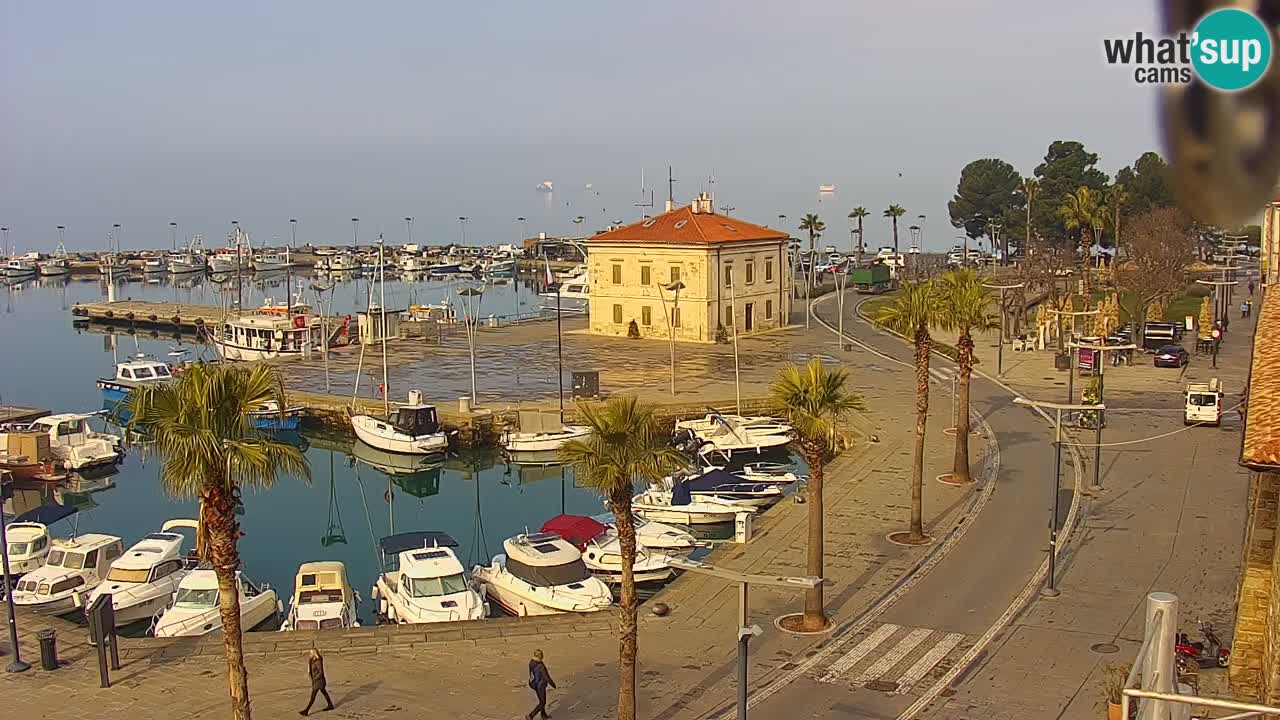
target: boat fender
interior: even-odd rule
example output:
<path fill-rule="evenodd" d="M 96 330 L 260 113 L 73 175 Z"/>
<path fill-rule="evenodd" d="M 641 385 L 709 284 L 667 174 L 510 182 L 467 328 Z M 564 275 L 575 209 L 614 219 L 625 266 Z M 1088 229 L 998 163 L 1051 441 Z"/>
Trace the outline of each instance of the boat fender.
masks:
<path fill-rule="evenodd" d="M 194 322 L 196 326 L 200 327 L 204 326 L 204 319 L 202 318 L 196 318 Z"/>
<path fill-rule="evenodd" d="M 111 318 L 115 315 L 113 311 L 108 309 L 104 312 L 105 317 L 110 318 Z"/>
<path fill-rule="evenodd" d="M 148 316 L 148 319 L 153 323 L 157 321 L 157 315 L 153 313 Z"/>
<path fill-rule="evenodd" d="M 386 613 L 388 620 L 393 623 L 398 623 L 399 621 L 397 617 L 396 611 L 394 606 L 388 605 Z"/>
<path fill-rule="evenodd" d="M 126 313 L 126 318 L 130 320 L 132 320 L 135 318 L 135 314 L 131 311 L 130 311 Z"/>
<path fill-rule="evenodd" d="M 180 325 L 181 323 L 181 317 L 176 315 L 171 318 L 171 322 L 175 325 Z"/>

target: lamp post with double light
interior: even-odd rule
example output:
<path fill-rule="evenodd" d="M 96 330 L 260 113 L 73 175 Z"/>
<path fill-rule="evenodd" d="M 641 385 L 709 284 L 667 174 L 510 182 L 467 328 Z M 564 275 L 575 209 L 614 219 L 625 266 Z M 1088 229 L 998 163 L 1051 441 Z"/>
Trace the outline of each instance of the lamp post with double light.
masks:
<path fill-rule="evenodd" d="M 670 358 L 670 390 L 673 397 L 676 393 L 675 347 L 675 337 L 674 332 L 678 309 L 679 291 L 686 287 L 681 281 L 677 280 L 665 285 L 659 285 L 659 295 L 663 305 L 664 313 L 668 326 Z M 670 310 L 668 310 L 665 296 L 663 290 L 672 293 L 673 299 Z"/>
<path fill-rule="evenodd" d="M 469 352 L 470 370 L 471 401 L 472 407 L 479 406 L 477 391 L 475 359 L 476 338 L 479 319 L 478 313 L 482 299 L 483 289 L 472 287 L 467 287 L 459 290 L 458 294 L 463 298 L 464 320 Z"/>
<path fill-rule="evenodd" d="M 983 287 L 1000 291 L 999 301 L 1001 316 L 1001 324 L 999 333 L 998 352 L 997 376 L 1001 376 L 1003 372 L 1002 365 L 1003 346 L 1006 338 L 1007 322 L 1007 317 L 1005 299 L 1005 291 L 1024 287 L 1026 283 L 1020 283 L 1008 285 L 994 285 L 983 282 Z"/>
<path fill-rule="evenodd" d="M 1073 342 L 1071 346 L 1077 350 L 1086 349 L 1094 352 L 1094 363 L 1098 376 L 1098 389 L 1097 404 L 1101 407 L 1104 403 L 1104 385 L 1106 358 L 1106 351 L 1129 351 L 1136 350 L 1137 346 L 1133 344 L 1123 344 L 1107 345 L 1105 331 L 1100 343 L 1091 343 Z M 1093 481 L 1088 488 L 1091 492 L 1100 492 L 1102 488 L 1100 477 L 1100 468 L 1102 440 L 1102 432 L 1105 416 L 1099 409 L 1096 424 L 1096 436 Z"/>

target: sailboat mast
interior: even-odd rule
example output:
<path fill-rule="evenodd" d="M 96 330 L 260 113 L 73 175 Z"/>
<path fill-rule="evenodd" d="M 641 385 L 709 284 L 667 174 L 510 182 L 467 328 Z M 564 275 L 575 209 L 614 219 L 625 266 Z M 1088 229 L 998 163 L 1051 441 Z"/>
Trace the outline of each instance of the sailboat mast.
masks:
<path fill-rule="evenodd" d="M 384 417 L 389 417 L 389 390 L 388 385 L 386 309 L 385 300 L 385 275 L 384 242 L 380 233 L 378 243 L 378 251 L 380 298 L 380 326 L 379 333 L 381 337 L 383 382 Z"/>

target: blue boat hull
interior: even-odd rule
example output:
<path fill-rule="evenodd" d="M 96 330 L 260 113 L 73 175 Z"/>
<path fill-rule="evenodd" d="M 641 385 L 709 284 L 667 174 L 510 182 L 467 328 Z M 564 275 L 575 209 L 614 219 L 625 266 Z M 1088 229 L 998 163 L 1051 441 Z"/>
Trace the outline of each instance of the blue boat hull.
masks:
<path fill-rule="evenodd" d="M 252 427 L 259 430 L 275 432 L 280 431 L 295 431 L 300 428 L 301 416 L 297 414 L 287 415 L 282 417 L 278 415 L 264 416 L 257 416 L 251 417 L 251 421 Z"/>

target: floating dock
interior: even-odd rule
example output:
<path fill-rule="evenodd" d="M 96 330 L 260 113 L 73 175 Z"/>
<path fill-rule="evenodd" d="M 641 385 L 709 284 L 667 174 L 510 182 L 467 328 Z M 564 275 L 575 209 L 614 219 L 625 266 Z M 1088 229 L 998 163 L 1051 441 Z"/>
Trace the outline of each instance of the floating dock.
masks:
<path fill-rule="evenodd" d="M 206 325 L 218 324 L 223 317 L 222 309 L 216 306 L 135 300 L 95 303 L 77 303 L 71 309 L 72 316 L 96 322 L 156 328 L 174 328 L 195 331 Z"/>
<path fill-rule="evenodd" d="M 23 407 L 7 405 L 0 405 L 0 424 L 28 424 L 42 417 L 49 415 L 51 411 L 44 409 Z"/>

